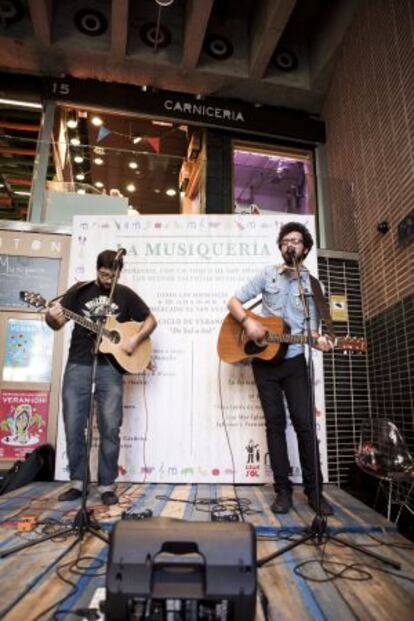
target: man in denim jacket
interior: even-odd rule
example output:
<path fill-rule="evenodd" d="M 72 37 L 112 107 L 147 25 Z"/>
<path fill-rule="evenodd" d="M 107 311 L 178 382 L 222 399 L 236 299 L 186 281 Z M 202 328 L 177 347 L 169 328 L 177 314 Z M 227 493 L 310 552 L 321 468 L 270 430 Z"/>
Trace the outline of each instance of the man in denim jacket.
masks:
<path fill-rule="evenodd" d="M 290 415 L 297 437 L 303 478 L 304 490 L 308 497 L 310 506 L 316 511 L 318 507 L 316 490 L 318 481 L 322 491 L 322 478 L 318 456 L 316 464 L 314 449 L 313 415 L 310 406 L 308 374 L 303 344 L 290 344 L 283 360 L 277 365 L 258 359 L 252 360 L 253 371 L 265 419 L 267 440 L 276 493 L 276 498 L 271 507 L 273 513 L 287 513 L 292 506 L 292 487 L 289 478 L 290 465 L 288 457 L 286 437 L 286 415 L 283 396 L 287 401 Z M 299 295 L 297 275 L 294 265 L 294 255 L 300 267 L 302 281 L 308 301 L 312 336 L 316 338 L 316 348 L 328 352 L 333 346 L 329 338 L 318 334 L 320 320 L 318 309 L 313 298 L 309 273 L 302 264 L 313 245 L 313 239 L 306 227 L 299 223 L 290 222 L 281 227 L 278 239 L 278 245 L 284 261 L 281 266 L 268 266 L 254 277 L 229 300 L 228 307 L 233 317 L 242 324 L 248 338 L 257 342 L 266 336 L 266 330 L 261 323 L 246 314 L 243 304 L 261 294 L 263 316 L 279 316 L 288 324 L 293 335 L 303 334 L 305 330 L 305 317 L 302 301 Z M 333 509 L 321 493 L 319 507 L 321 513 L 328 515 L 333 513 Z"/>

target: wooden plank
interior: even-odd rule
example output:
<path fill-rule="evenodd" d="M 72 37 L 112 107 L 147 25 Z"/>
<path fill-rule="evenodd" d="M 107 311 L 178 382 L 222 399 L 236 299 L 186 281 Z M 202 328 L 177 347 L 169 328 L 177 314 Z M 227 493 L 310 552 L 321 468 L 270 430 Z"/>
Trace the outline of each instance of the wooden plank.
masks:
<path fill-rule="evenodd" d="M 121 504 L 104 508 L 94 485 L 88 498 L 88 508 L 92 509 L 104 529 L 109 530 L 120 518 L 123 511 L 142 511 L 149 507 L 155 515 L 208 522 L 213 500 L 239 497 L 240 502 L 249 504 L 252 513 L 243 516 L 259 531 L 270 533 L 270 541 L 258 535 L 257 554 L 259 560 L 275 551 L 285 551 L 258 569 L 258 579 L 268 601 L 268 621 L 299 621 L 336 619 L 343 621 L 398 619 L 404 621 L 411 619 L 414 602 L 414 583 L 396 576 L 403 573 L 414 581 L 414 564 L 413 545 L 396 533 L 375 534 L 381 546 L 370 535 L 373 526 L 390 525 L 383 518 L 341 490 L 327 487 L 326 496 L 335 503 L 336 515 L 328 522 L 336 528 L 348 527 L 351 531 L 342 533 L 339 537 L 357 545 L 375 546 L 368 549 L 403 563 L 401 573 L 391 569 L 392 575 L 384 572 L 385 566 L 361 553 L 331 541 L 322 545 L 303 543 L 286 552 L 287 536 L 297 538 L 314 517 L 300 488 L 294 488 L 294 509 L 286 515 L 276 516 L 269 509 L 275 495 L 271 486 L 193 485 L 122 484 L 117 485 Z M 104 585 L 104 576 L 70 575 L 78 585 L 75 593 L 56 576 L 56 567 L 79 555 L 79 545 L 70 550 L 77 538 L 71 536 L 67 540 L 47 541 L 1 560 L 0 615 L 7 621 L 35 618 L 42 610 L 53 605 L 61 598 L 68 595 L 64 603 L 58 606 L 60 618 L 65 618 L 63 611 L 88 605 L 95 590 Z M 0 550 L 35 537 L 36 533 L 16 534 L 16 517 L 30 508 L 42 521 L 48 518 L 70 521 L 79 509 L 80 503 L 59 503 L 56 498 L 68 484 L 38 482 L 0 498 Z M 295 568 L 304 561 L 315 561 L 302 568 L 308 578 L 325 579 L 330 577 L 320 562 L 322 558 L 348 565 L 355 563 L 362 568 L 367 568 L 373 576 L 372 580 L 353 581 L 342 578 L 327 582 L 314 582 L 296 575 Z M 108 547 L 96 537 L 86 533 L 81 548 L 81 554 L 104 562 Z M 259 592 L 256 621 L 265 620 Z M 204 499 L 202 506 L 197 508 L 193 502 Z M 52 619 L 52 611 L 44 617 Z"/>

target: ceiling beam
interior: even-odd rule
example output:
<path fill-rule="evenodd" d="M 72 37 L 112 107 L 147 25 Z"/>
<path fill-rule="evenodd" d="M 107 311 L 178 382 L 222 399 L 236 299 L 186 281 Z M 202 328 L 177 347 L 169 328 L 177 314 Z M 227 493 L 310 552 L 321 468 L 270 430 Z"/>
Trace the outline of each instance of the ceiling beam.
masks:
<path fill-rule="evenodd" d="M 124 58 L 127 52 L 128 30 L 129 0 L 112 0 L 111 19 L 111 55 L 117 59 Z"/>
<path fill-rule="evenodd" d="M 257 10 L 254 15 L 250 33 L 250 42 L 249 77 L 252 79 L 260 80 L 264 75 L 273 53 L 285 28 L 296 3 L 296 0 L 264 0 L 257 3 Z"/>
<path fill-rule="evenodd" d="M 0 146 L 0 154 L 3 153 L 21 155 L 26 155 L 35 156 L 36 154 L 36 150 L 34 149 L 28 149 L 9 147 L 4 147 Z"/>
<path fill-rule="evenodd" d="M 0 128 L 16 130 L 29 132 L 31 133 L 35 133 L 39 132 L 40 128 L 40 125 L 27 124 L 4 121 L 0 119 Z"/>
<path fill-rule="evenodd" d="M 186 7 L 185 26 L 182 61 L 182 66 L 187 69 L 191 69 L 195 68 L 199 60 L 211 12 L 215 0 L 187 0 Z"/>
<path fill-rule="evenodd" d="M 50 46 L 52 37 L 51 34 L 52 14 L 53 6 L 53 0 L 28 0 L 31 18 L 36 38 L 43 46 Z"/>
<path fill-rule="evenodd" d="M 319 82 L 326 81 L 329 77 L 331 68 L 336 59 L 338 53 L 343 41 L 346 32 L 353 18 L 355 12 L 358 6 L 358 0 L 340 0 L 332 5 L 328 4 L 318 28 L 314 33 L 311 41 L 309 59 L 311 86 L 316 88 Z"/>

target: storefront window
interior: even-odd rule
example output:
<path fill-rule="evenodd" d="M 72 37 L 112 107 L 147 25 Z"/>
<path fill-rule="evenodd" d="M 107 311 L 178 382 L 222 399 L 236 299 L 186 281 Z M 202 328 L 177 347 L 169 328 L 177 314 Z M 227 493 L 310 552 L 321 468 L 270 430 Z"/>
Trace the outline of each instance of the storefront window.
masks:
<path fill-rule="evenodd" d="M 235 213 L 262 214 L 277 212 L 303 214 L 315 214 L 315 201 L 312 152 L 303 151 L 273 150 L 262 148 L 258 145 L 243 143 L 235 143 L 233 147 L 233 204 Z"/>

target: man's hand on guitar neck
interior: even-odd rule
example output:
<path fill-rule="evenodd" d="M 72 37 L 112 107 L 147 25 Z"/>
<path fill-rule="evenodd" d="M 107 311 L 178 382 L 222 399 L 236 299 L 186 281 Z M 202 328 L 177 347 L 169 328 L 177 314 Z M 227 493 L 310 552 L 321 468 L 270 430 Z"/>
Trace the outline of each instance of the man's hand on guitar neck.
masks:
<path fill-rule="evenodd" d="M 331 339 L 328 335 L 319 335 L 319 333 L 313 331 L 312 336 L 316 339 L 317 339 L 315 346 L 315 348 L 321 351 L 326 352 L 330 351 L 334 348 L 334 344 Z"/>
<path fill-rule="evenodd" d="M 64 315 L 63 308 L 59 301 L 54 302 L 48 307 L 45 318 L 47 324 L 54 330 L 58 330 L 66 323 L 66 319 Z"/>

